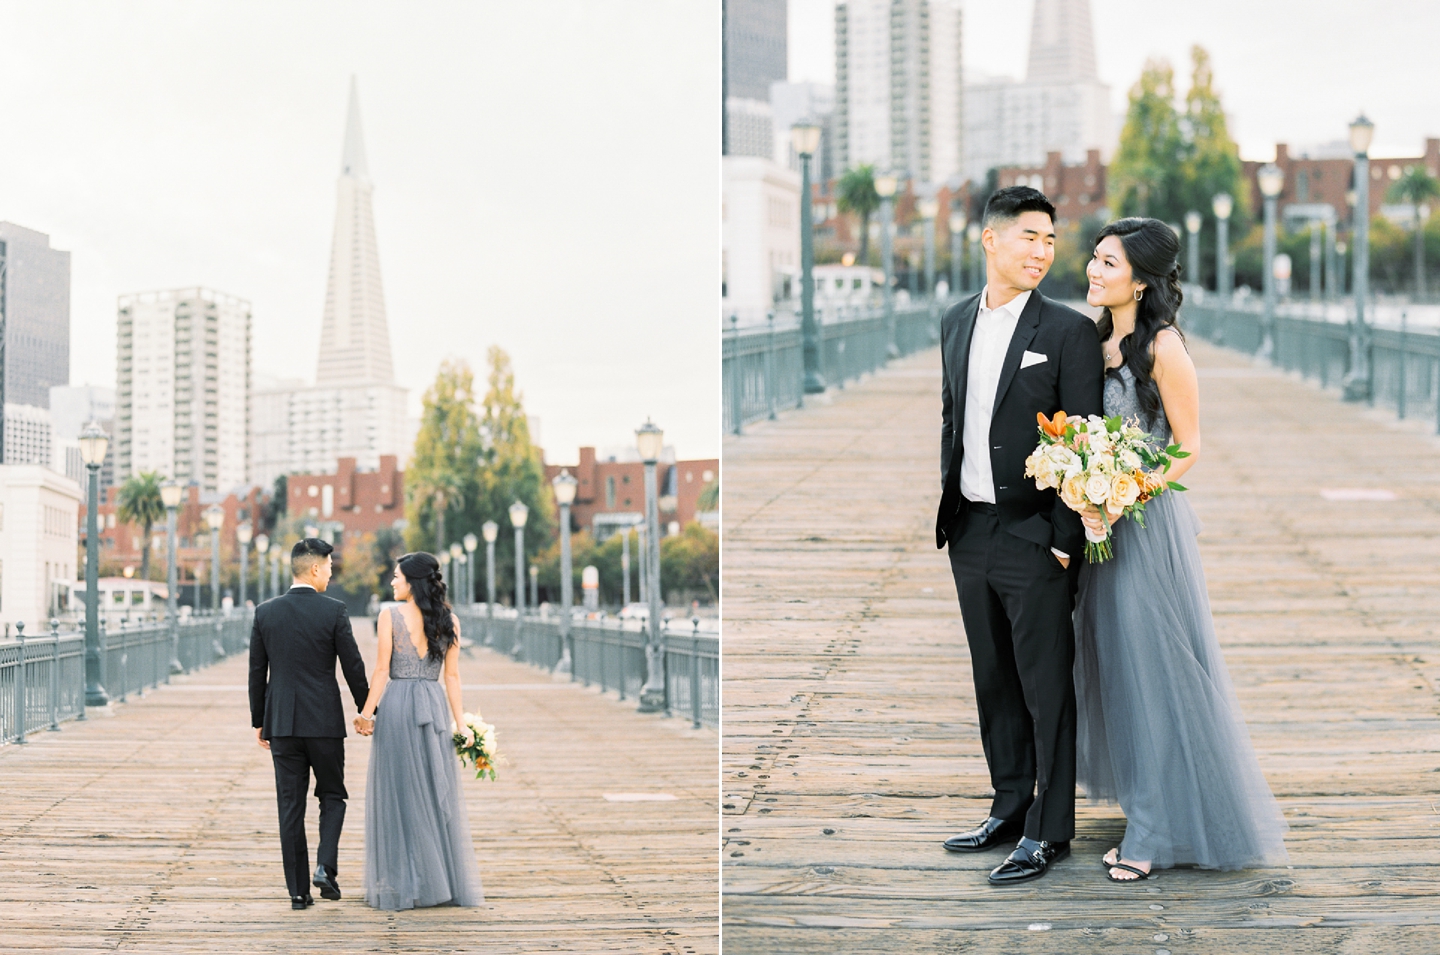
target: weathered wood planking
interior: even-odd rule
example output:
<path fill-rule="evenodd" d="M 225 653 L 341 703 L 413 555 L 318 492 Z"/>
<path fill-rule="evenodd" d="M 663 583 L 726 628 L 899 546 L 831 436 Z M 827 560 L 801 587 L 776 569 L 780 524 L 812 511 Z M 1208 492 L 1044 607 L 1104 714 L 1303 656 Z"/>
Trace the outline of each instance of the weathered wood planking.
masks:
<path fill-rule="evenodd" d="M 921 354 L 726 443 L 724 737 L 722 745 L 724 932 L 726 953 L 959 952 L 1412 952 L 1440 952 L 1440 587 L 1440 446 L 1422 425 L 1397 424 L 1385 413 L 1355 406 L 1199 341 L 1191 346 L 1201 372 L 1204 457 L 1186 482 L 1205 527 L 1201 542 L 1217 626 L 1263 767 L 1291 823 L 1289 867 L 1236 873 L 1171 870 L 1142 885 L 1112 885 L 1096 863 L 1124 831 L 1119 808 L 1081 803 L 1075 854 L 1039 882 L 999 891 L 983 879 L 1004 853 L 957 857 L 938 843 L 983 817 L 989 801 L 967 653 L 947 560 L 933 545 L 933 515 L 938 496 L 939 354 Z M 1321 488 L 1391 488 L 1396 502 L 1338 503 L 1322 499 Z"/>
<path fill-rule="evenodd" d="M 0 750 L 0 952 L 262 952 L 327 951 L 718 953 L 716 739 L 713 730 L 691 730 L 687 720 L 646 717 L 595 690 L 552 681 L 547 674 L 483 649 L 461 662 L 466 702 L 497 725 L 504 763 L 497 783 L 469 780 L 464 787 L 487 900 L 482 908 L 379 913 L 363 903 L 364 799 L 368 741 L 353 735 L 347 740 L 348 815 L 340 850 L 342 900 L 291 912 L 280 866 L 272 770 L 249 728 L 243 657 L 192 674 L 117 709 L 115 718 L 93 718 Z M 604 793 L 668 793 L 670 802 L 606 802 Z M 318 842 L 314 799 L 306 813 L 312 857 Z M 373 634 L 360 633 L 362 651 L 373 660 Z"/>

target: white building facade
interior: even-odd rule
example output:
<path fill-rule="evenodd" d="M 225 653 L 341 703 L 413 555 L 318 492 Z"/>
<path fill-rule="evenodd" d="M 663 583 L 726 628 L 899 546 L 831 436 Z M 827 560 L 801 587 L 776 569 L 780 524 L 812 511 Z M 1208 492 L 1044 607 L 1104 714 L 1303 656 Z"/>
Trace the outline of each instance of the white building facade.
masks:
<path fill-rule="evenodd" d="M 78 545 L 78 512 L 82 498 L 79 485 L 46 466 L 28 465 L 0 465 L 0 621 L 12 628 L 23 620 L 28 634 L 48 632 L 48 619 L 63 613 L 69 605 L 69 593 L 75 582 Z"/>
<path fill-rule="evenodd" d="M 217 493 L 243 486 L 248 478 L 252 311 L 248 301 L 200 287 L 125 295 L 119 300 L 115 439 L 117 480 L 122 483 L 134 474 L 151 470 L 184 483 L 197 483 L 204 492 Z"/>
<path fill-rule="evenodd" d="M 865 163 L 921 183 L 939 183 L 960 175 L 963 158 L 964 109 L 961 48 L 963 23 L 959 0 L 843 0 L 836 4 L 835 175 Z"/>
<path fill-rule="evenodd" d="M 53 429 L 50 413 L 45 407 L 8 402 L 4 406 L 4 462 L 11 464 L 33 464 L 50 465 L 53 457 Z"/>
<path fill-rule="evenodd" d="M 335 470 L 339 457 L 354 457 L 362 470 L 378 468 L 380 455 L 394 454 L 403 462 L 412 450 L 406 418 L 408 391 L 395 384 L 373 211 L 373 184 L 369 177 L 356 88 L 352 79 L 337 201 L 315 386 L 294 382 L 277 382 L 256 391 L 253 422 L 256 453 L 249 472 L 252 482 L 268 487 L 279 475 L 294 472 L 321 473 Z"/>
<path fill-rule="evenodd" d="M 768 159 L 744 156 L 727 156 L 723 157 L 722 242 L 722 314 L 727 322 L 734 315 L 742 325 L 760 322 L 778 301 L 797 295 L 800 259 L 799 219 L 800 215 L 800 175 Z"/>
<path fill-rule="evenodd" d="M 1006 166 L 1043 166 L 1048 152 L 1059 151 L 1067 164 L 1083 162 L 1088 149 L 1099 149 L 1106 161 L 1114 149 L 1115 131 L 1110 105 L 1110 88 L 1098 80 L 1089 0 L 1035 0 L 1026 77 L 1023 82 L 1002 78 L 988 78 L 966 85 L 964 175 L 975 181 L 983 181 L 989 169 Z"/>

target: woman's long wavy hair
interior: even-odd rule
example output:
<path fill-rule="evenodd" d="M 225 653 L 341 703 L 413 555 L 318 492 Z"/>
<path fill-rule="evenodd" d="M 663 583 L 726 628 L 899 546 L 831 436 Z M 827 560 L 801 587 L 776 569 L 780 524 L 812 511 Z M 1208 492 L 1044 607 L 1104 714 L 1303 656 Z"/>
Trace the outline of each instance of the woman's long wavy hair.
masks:
<path fill-rule="evenodd" d="M 457 637 L 447 596 L 447 587 L 437 558 L 427 552 L 416 552 L 401 556 L 396 563 L 410 586 L 412 596 L 422 615 L 428 647 L 427 658 L 442 659 Z"/>
<path fill-rule="evenodd" d="M 1178 258 L 1180 247 L 1177 236 L 1168 225 L 1154 218 L 1126 217 L 1108 224 L 1095 236 L 1092 248 L 1108 236 L 1117 236 L 1132 270 L 1133 278 L 1146 284 L 1136 310 L 1135 329 L 1119 343 L 1120 351 L 1134 378 L 1137 397 L 1147 427 L 1152 426 L 1162 411 L 1161 397 L 1153 376 L 1153 343 L 1160 330 L 1171 328 L 1184 337 L 1178 325 L 1178 315 L 1183 299 Z M 1109 308 L 1105 308 L 1097 325 L 1102 342 L 1110 339 L 1115 325 Z M 1118 367 L 1106 373 L 1119 376 Z"/>

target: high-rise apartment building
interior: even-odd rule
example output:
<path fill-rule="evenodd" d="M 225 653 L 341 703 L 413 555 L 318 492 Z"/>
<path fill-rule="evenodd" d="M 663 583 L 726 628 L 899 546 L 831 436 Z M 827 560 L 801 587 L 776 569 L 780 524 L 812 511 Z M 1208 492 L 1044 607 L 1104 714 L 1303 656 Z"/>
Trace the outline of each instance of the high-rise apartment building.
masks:
<path fill-rule="evenodd" d="M 69 383 L 70 252 L 50 248 L 49 235 L 8 222 L 0 222 L 0 261 L 3 265 L 3 389 L 0 394 L 4 401 L 44 408 L 49 407 L 49 388 Z"/>
<path fill-rule="evenodd" d="M 787 79 L 787 0 L 723 0 L 722 96 L 723 100 L 723 152 L 727 155 L 772 157 L 775 148 L 770 107 L 771 84 Z"/>
<path fill-rule="evenodd" d="M 1035 0 L 1025 81 L 991 79 L 966 86 L 965 175 L 982 182 L 990 168 L 1043 165 L 1049 152 L 1059 152 L 1066 163 L 1084 162 L 1088 150 L 1099 149 L 1106 158 L 1113 149 L 1115 135 L 1108 87 L 1098 80 L 1089 0 Z"/>
<path fill-rule="evenodd" d="M 356 84 L 352 78 L 341 166 L 315 386 L 277 381 L 255 392 L 253 428 L 255 455 L 250 474 L 253 482 L 268 486 L 280 474 L 333 472 L 340 458 L 355 458 L 361 470 L 379 468 L 381 455 L 395 455 L 403 462 L 411 452 L 406 414 L 407 390 L 395 384 L 373 212 L 373 181 L 369 178 Z"/>
<path fill-rule="evenodd" d="M 249 470 L 249 414 L 251 363 L 251 307 L 247 301 L 202 287 L 126 295 L 119 300 L 118 317 L 116 421 L 116 478 L 120 483 L 134 474 L 152 470 L 185 483 L 197 483 L 204 492 L 221 493 L 246 484 Z"/>
<path fill-rule="evenodd" d="M 962 165 L 963 102 L 961 68 L 962 17 L 959 0 L 841 0 L 836 5 L 835 153 L 839 172 L 867 163 L 921 183 L 940 183 L 960 174 Z"/>

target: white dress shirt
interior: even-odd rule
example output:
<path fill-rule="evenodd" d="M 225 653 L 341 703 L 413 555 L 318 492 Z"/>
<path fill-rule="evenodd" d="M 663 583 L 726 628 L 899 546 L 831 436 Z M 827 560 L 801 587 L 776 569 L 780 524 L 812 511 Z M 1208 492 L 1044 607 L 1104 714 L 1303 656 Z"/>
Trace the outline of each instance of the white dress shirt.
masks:
<path fill-rule="evenodd" d="M 968 500 L 995 504 L 996 496 L 989 441 L 994 406 L 1004 359 L 1019 319 L 1032 293 L 1022 292 L 1009 302 L 994 309 L 986 308 L 988 286 L 982 293 L 971 338 L 962 437 L 963 452 L 960 478 L 961 494 Z"/>

